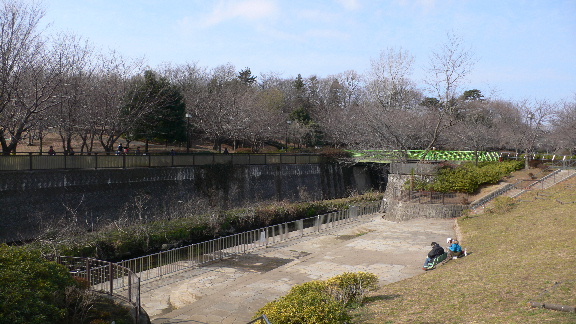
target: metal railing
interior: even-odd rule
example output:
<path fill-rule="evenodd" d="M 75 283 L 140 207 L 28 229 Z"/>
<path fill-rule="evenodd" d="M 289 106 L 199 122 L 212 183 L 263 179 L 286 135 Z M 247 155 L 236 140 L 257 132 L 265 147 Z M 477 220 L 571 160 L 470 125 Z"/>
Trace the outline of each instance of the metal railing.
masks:
<path fill-rule="evenodd" d="M 362 216 L 375 213 L 379 210 L 380 202 L 374 202 L 358 206 L 352 206 L 348 209 L 262 228 L 211 240 L 149 255 L 119 262 L 118 265 L 129 269 L 138 274 L 142 282 L 157 278 L 183 270 L 197 267 L 201 265 L 231 256 L 245 253 L 283 242 L 326 230 L 342 225 L 357 221 Z"/>
<path fill-rule="evenodd" d="M 571 155 L 540 154 L 533 153 L 533 154 L 528 155 L 528 160 L 531 162 L 539 162 L 548 166 L 563 168 L 572 168 L 576 167 L 576 159 Z M 500 160 L 526 160 L 526 155 L 524 154 L 504 152 L 500 154 Z"/>
<path fill-rule="evenodd" d="M 570 178 L 576 176 L 576 172 L 568 176 L 563 178 L 558 176 L 563 169 L 558 169 L 546 175 L 539 179 L 531 180 L 519 180 L 513 184 L 509 184 L 495 191 L 470 205 L 470 209 L 474 210 L 484 205 L 495 198 L 504 194 L 513 189 L 518 189 L 519 191 L 511 196 L 511 198 L 515 198 L 528 190 L 535 189 L 540 185 L 540 189 L 545 189 L 546 184 L 549 183 L 555 184 L 561 182 Z"/>
<path fill-rule="evenodd" d="M 55 169 L 74 169 L 127 168 L 172 167 L 218 164 L 255 165 L 256 164 L 315 164 L 323 162 L 323 156 L 316 154 L 289 154 L 277 153 L 255 154 L 187 154 L 165 155 L 104 155 L 100 154 L 84 155 L 35 155 L 31 153 L 27 155 L 0 155 L 0 171 L 40 170 Z"/>
<path fill-rule="evenodd" d="M 139 319 L 141 310 L 140 291 L 140 278 L 130 269 L 115 263 L 89 258 L 62 256 L 53 256 L 47 258 L 67 267 L 73 277 L 80 278 L 86 282 L 92 290 L 99 291 L 119 298 L 131 304 L 135 310 L 135 323 L 139 323 Z"/>
<path fill-rule="evenodd" d="M 473 210 L 484 205 L 490 201 L 502 195 L 510 190 L 515 189 L 515 185 L 513 184 L 508 184 L 503 187 L 497 190 L 493 191 L 493 192 L 470 204 L 469 208 Z"/>

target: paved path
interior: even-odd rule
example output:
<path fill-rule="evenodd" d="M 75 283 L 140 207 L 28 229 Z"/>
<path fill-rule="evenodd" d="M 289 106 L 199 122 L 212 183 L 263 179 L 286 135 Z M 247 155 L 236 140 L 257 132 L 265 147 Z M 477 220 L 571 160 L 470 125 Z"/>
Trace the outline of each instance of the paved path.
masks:
<path fill-rule="evenodd" d="M 402 222 L 393 222 L 382 219 L 380 214 L 366 216 L 359 223 L 284 243 L 180 273 L 142 285 L 142 304 L 154 324 L 225 323 L 248 323 L 256 311 L 268 302 L 286 294 L 292 286 L 317 279 L 324 280 L 345 272 L 367 271 L 378 275 L 382 285 L 397 281 L 423 273 L 421 269 L 432 240 L 444 244 L 446 237 L 454 237 L 454 219 L 418 219 Z"/>

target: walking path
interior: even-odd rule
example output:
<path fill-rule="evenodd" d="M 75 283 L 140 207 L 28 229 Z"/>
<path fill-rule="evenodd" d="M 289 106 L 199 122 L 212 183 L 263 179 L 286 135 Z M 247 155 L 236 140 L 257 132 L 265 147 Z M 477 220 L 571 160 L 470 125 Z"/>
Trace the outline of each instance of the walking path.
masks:
<path fill-rule="evenodd" d="M 378 275 L 381 286 L 423 273 L 421 268 L 432 241 L 443 243 L 447 237 L 454 237 L 454 219 L 416 219 L 398 223 L 382 219 L 382 214 L 363 216 L 362 222 L 287 242 L 231 258 L 192 270 L 180 272 L 142 285 L 142 304 L 155 324 L 248 323 L 259 308 L 271 301 L 286 294 L 292 286 L 317 279 L 324 280 L 346 272 L 366 271 Z"/>

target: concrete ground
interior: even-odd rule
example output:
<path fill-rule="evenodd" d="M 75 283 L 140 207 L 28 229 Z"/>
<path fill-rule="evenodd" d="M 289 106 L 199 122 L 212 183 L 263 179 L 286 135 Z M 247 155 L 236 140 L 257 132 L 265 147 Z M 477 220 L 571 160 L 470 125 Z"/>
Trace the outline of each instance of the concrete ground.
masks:
<path fill-rule="evenodd" d="M 143 283 L 141 292 L 142 306 L 148 313 L 154 324 L 225 323 L 248 323 L 259 308 L 271 301 L 286 294 L 292 286 L 318 279 L 324 280 L 346 272 L 366 271 L 376 274 L 380 279 L 380 284 L 384 285 L 423 273 L 422 266 L 433 240 L 445 246 L 446 237 L 455 237 L 454 219 L 418 219 L 402 222 L 393 222 L 382 219 L 382 214 L 368 215 L 360 222 L 241 255 L 192 270 L 180 272 L 161 279 Z"/>

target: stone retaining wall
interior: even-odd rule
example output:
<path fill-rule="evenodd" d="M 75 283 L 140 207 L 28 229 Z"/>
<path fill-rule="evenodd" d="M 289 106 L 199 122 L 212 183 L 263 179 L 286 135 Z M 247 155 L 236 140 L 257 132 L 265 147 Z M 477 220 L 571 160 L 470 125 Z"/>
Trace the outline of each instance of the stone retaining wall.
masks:
<path fill-rule="evenodd" d="M 405 202 L 394 200 L 389 200 L 387 209 L 386 210 L 385 218 L 394 221 L 403 221 L 416 218 L 453 218 L 461 216 L 462 212 L 469 207 L 466 205 L 432 204 L 424 204 Z"/>
<path fill-rule="evenodd" d="M 386 213 L 386 218 L 395 221 L 399 221 L 417 218 L 452 218 L 461 216 L 462 212 L 470 207 L 467 205 L 433 204 L 422 204 L 410 202 L 399 201 L 394 199 L 393 194 L 395 190 L 398 192 L 403 188 L 405 183 L 413 176 L 411 175 L 390 174 L 388 177 L 388 181 L 382 204 L 381 211 Z M 418 177 L 430 178 L 430 176 L 425 176 L 415 175 Z"/>
<path fill-rule="evenodd" d="M 197 211 L 244 206 L 252 206 L 260 202 L 281 201 L 323 200 L 344 197 L 353 192 L 363 192 L 382 185 L 374 182 L 374 173 L 381 172 L 367 167 L 343 166 L 336 164 L 301 164 L 245 165 L 216 164 L 200 166 L 165 168 L 23 171 L 0 172 L 0 242 L 32 239 L 47 228 L 72 224 L 91 229 L 111 221 L 152 220 L 183 216 Z"/>

